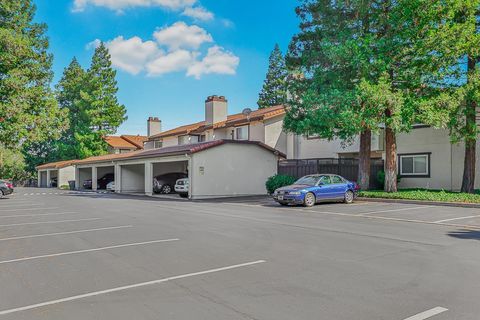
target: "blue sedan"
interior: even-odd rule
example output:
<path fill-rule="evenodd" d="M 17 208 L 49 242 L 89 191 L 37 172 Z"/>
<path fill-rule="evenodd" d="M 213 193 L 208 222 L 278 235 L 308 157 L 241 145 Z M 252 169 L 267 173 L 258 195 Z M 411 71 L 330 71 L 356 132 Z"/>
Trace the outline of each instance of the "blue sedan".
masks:
<path fill-rule="evenodd" d="M 355 182 L 351 182 L 340 176 L 329 174 L 316 174 L 314 175 L 308 175 L 301 178 L 292 185 L 286 186 L 275 190 L 273 197 L 275 201 L 282 205 L 295 204 L 301 204 L 307 207 L 310 207 L 321 201 L 343 201 L 348 204 L 353 202 L 357 195 L 359 187 Z"/>

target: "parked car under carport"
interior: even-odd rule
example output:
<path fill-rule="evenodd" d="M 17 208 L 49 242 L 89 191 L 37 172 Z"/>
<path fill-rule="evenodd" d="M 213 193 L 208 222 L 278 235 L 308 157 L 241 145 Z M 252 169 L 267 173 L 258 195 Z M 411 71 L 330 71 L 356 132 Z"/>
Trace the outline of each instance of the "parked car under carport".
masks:
<path fill-rule="evenodd" d="M 156 176 L 167 173 L 176 172 L 188 172 L 189 184 L 189 198 L 196 199 L 259 195 L 266 195 L 265 182 L 267 178 L 277 173 L 277 161 L 285 157 L 282 153 L 260 142 L 254 141 L 224 140 L 213 141 L 159 148 L 122 154 L 99 156 L 76 161 L 77 171 L 82 172 L 86 170 L 92 172 L 93 168 L 110 165 L 115 167 L 115 192 L 152 195 L 154 191 L 153 181 Z M 77 179 L 77 187 L 82 186 Z"/>

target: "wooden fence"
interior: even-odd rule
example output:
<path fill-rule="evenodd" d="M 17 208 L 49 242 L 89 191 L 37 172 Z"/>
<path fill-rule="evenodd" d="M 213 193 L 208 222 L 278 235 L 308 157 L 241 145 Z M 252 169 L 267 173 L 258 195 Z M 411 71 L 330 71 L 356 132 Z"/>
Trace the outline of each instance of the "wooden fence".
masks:
<path fill-rule="evenodd" d="M 278 173 L 292 176 L 296 178 L 311 174 L 319 174 L 323 173 L 328 174 L 337 174 L 351 181 L 357 181 L 358 177 L 358 159 L 350 158 L 316 158 L 314 159 L 302 159 L 282 160 L 278 162 Z M 384 163 L 383 159 L 371 159 L 370 189 L 381 189 L 382 187 L 377 178 L 378 172 L 383 171 L 384 167 Z"/>

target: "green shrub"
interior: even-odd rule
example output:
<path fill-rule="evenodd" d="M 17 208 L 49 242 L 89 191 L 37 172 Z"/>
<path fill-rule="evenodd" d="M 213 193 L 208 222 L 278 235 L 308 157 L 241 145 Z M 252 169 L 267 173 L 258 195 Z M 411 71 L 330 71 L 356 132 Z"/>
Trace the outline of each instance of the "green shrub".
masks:
<path fill-rule="evenodd" d="M 69 190 L 70 189 L 69 185 L 61 185 L 60 188 L 62 190 Z"/>
<path fill-rule="evenodd" d="M 293 184 L 296 180 L 297 179 L 293 177 L 288 175 L 278 175 L 278 174 L 268 178 L 265 185 L 267 190 L 269 194 L 271 194 L 278 188 L 289 185 Z"/>
<path fill-rule="evenodd" d="M 450 202 L 473 203 L 480 203 L 480 194 L 471 194 L 441 190 L 412 189 L 401 189 L 394 193 L 389 193 L 379 190 L 375 191 L 361 191 L 359 195 L 362 197 L 371 198 L 401 199 L 412 200 L 434 201 L 439 202 Z"/>
<path fill-rule="evenodd" d="M 385 172 L 382 170 L 377 173 L 377 181 L 383 190 L 385 183 Z M 401 178 L 398 174 L 397 176 L 397 182 L 398 184 L 401 180 Z"/>

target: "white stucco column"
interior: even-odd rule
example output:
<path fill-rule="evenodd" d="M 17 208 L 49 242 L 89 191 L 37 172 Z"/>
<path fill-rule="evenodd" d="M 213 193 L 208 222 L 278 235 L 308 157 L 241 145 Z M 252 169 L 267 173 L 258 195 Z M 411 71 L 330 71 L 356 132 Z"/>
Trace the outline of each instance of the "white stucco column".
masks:
<path fill-rule="evenodd" d="M 80 172 L 78 167 L 75 167 L 75 189 L 78 190 L 79 190 L 81 186 L 80 185 Z"/>
<path fill-rule="evenodd" d="M 114 172 L 115 178 L 115 192 L 120 193 L 121 191 L 121 186 L 122 182 L 121 177 L 121 166 L 117 164 L 115 164 L 115 174 Z"/>
<path fill-rule="evenodd" d="M 46 180 L 47 178 L 46 184 L 47 188 L 50 188 L 51 186 L 51 181 L 50 183 L 51 178 L 51 174 L 50 170 L 47 170 L 47 175 Z"/>
<path fill-rule="evenodd" d="M 145 194 L 151 196 L 153 193 L 153 164 L 150 162 L 146 162 L 145 165 L 145 175 L 144 173 L 145 181 Z"/>
<path fill-rule="evenodd" d="M 41 180 L 42 172 L 44 171 L 37 171 L 37 187 L 41 187 Z"/>
<path fill-rule="evenodd" d="M 92 191 L 97 191 L 98 186 L 97 185 L 97 179 L 98 181 L 97 174 L 97 168 L 98 167 L 94 166 L 92 168 Z"/>

